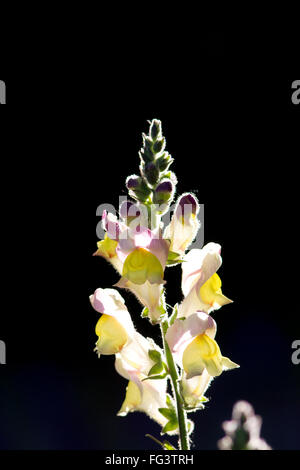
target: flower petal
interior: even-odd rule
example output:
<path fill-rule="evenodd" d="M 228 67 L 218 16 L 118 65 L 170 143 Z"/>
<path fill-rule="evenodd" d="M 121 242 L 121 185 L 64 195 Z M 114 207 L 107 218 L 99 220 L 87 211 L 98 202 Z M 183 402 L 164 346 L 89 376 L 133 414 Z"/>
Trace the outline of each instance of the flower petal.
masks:
<path fill-rule="evenodd" d="M 102 315 L 98 322 L 96 326 L 96 333 L 99 338 L 96 344 L 96 350 L 100 358 L 100 354 L 106 355 L 110 355 L 118 353 L 126 344 L 128 340 L 128 336 L 126 331 L 123 327 L 114 317 L 107 315 Z"/>
<path fill-rule="evenodd" d="M 197 199 L 192 195 L 187 193 L 181 196 L 178 200 L 170 223 L 166 228 L 164 234 L 164 238 L 171 241 L 170 251 L 183 255 L 188 247 L 194 239 L 200 227 L 200 224 L 196 214 L 199 212 L 199 205 Z"/>
<path fill-rule="evenodd" d="M 185 350 L 183 354 L 182 363 L 188 379 L 197 375 L 201 375 L 205 367 L 208 373 L 208 374 L 214 377 L 221 375 L 222 371 L 226 369 L 238 367 L 238 365 L 234 363 L 227 358 L 223 358 L 219 347 L 215 340 L 205 334 L 200 334 L 193 340 Z"/>
<path fill-rule="evenodd" d="M 135 284 L 122 277 L 119 282 L 114 287 L 124 288 L 130 290 L 138 299 L 142 304 L 144 306 L 149 309 L 149 317 L 153 323 L 157 323 L 159 320 L 162 313 L 160 308 L 162 300 L 163 284 L 151 284 L 147 281 L 141 285 Z"/>
<path fill-rule="evenodd" d="M 126 259 L 123 268 L 122 276 L 135 284 L 142 285 L 148 280 L 151 284 L 155 283 L 159 284 L 163 283 L 163 269 L 161 264 L 157 258 L 150 252 L 143 248 L 136 248 Z"/>
<path fill-rule="evenodd" d="M 215 309 L 217 309 L 226 304 L 232 303 L 232 301 L 223 295 L 221 289 L 222 283 L 220 277 L 215 273 L 201 286 L 198 293 L 200 300 L 204 302 L 205 304 L 209 305 Z"/>
<path fill-rule="evenodd" d="M 124 300 L 120 294 L 114 289 L 97 289 L 94 294 L 90 296 L 90 300 L 93 307 L 96 311 L 103 314 L 97 324 L 96 329 L 96 333 L 99 338 L 96 344 L 96 351 L 99 357 L 102 354 L 106 355 L 111 354 L 115 354 L 121 350 L 133 337 L 135 333 L 134 326 L 129 313 L 125 305 Z"/>
<path fill-rule="evenodd" d="M 179 319 L 175 320 L 174 324 L 169 327 L 166 334 L 166 339 L 176 362 L 181 366 L 183 354 L 187 347 L 193 340 L 197 336 L 205 333 L 212 338 L 214 338 L 216 334 L 216 323 L 210 316 L 203 312 L 197 312 L 185 319 L 184 321 Z"/>
<path fill-rule="evenodd" d="M 206 391 L 210 385 L 213 379 L 213 377 L 209 375 L 206 368 L 201 375 L 195 376 L 193 378 L 189 379 L 186 378 L 186 374 L 183 374 L 183 377 L 181 381 L 181 393 L 184 400 L 187 405 L 192 408 L 195 408 L 202 404 L 202 400 Z"/>
<path fill-rule="evenodd" d="M 142 401 L 142 396 L 138 386 L 137 386 L 135 382 L 131 381 L 129 381 L 126 390 L 126 394 L 125 399 L 121 407 L 121 408 L 117 414 L 119 416 L 125 416 L 130 412 L 137 410 Z"/>
<path fill-rule="evenodd" d="M 185 257 L 185 261 L 182 265 L 182 290 L 185 297 L 186 297 L 194 286 L 200 281 L 202 285 L 219 269 L 222 263 L 222 259 L 220 255 L 221 249 L 221 245 L 214 243 L 208 243 L 204 248 L 191 250 Z"/>

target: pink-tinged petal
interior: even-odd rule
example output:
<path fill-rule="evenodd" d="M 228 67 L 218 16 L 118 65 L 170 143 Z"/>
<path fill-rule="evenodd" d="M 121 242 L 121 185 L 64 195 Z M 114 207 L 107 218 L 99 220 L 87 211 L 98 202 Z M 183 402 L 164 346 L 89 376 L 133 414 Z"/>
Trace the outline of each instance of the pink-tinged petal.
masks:
<path fill-rule="evenodd" d="M 200 287 L 219 269 L 222 263 L 221 252 L 221 245 L 214 243 L 209 243 L 202 249 L 193 249 L 186 255 L 184 264 L 182 262 L 182 290 L 186 298 L 187 295 L 198 282 Z"/>
<path fill-rule="evenodd" d="M 134 241 L 129 235 L 129 231 L 127 230 L 119 240 L 118 247 L 117 245 L 116 252 L 118 257 L 122 264 L 123 263 L 124 263 L 128 255 L 135 249 L 135 245 Z"/>
<path fill-rule="evenodd" d="M 133 232 L 132 230 L 132 235 L 134 239 L 135 246 L 138 247 L 144 248 L 148 248 L 152 241 L 154 236 L 150 229 L 143 227 L 138 226 Z"/>
<path fill-rule="evenodd" d="M 118 220 L 116 216 L 104 210 L 102 216 L 102 223 L 103 227 L 106 231 L 108 236 L 111 240 L 119 240 L 123 233 L 123 232 L 127 230 L 127 228 L 125 224 L 119 221 Z"/>
<path fill-rule="evenodd" d="M 150 244 L 152 240 L 153 235 L 151 231 L 143 227 L 138 226 L 133 229 L 128 229 L 122 233 L 119 239 L 119 243 L 116 251 L 118 256 L 120 260 L 124 263 L 128 255 L 137 248 L 145 248 L 147 249 Z"/>
<path fill-rule="evenodd" d="M 155 255 L 160 262 L 164 270 L 168 257 L 170 246 L 170 242 L 161 238 L 157 238 L 157 239 L 154 238 L 151 242 L 148 248 L 149 251 L 154 255 Z"/>
<path fill-rule="evenodd" d="M 192 216 L 196 216 L 199 213 L 200 207 L 197 199 L 193 194 L 189 193 L 185 193 L 178 199 L 176 208 L 175 210 L 175 214 L 177 218 L 181 220 L 183 216 L 184 219 L 188 219 Z"/>

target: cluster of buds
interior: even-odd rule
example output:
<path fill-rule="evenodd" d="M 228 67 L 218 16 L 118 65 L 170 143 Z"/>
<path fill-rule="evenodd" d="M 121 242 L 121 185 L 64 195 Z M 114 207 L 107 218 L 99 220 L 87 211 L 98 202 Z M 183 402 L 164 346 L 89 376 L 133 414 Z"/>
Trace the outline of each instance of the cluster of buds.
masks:
<path fill-rule="evenodd" d="M 119 412 L 120 417 L 136 410 L 143 411 L 162 426 L 162 433 L 180 434 L 180 448 L 189 449 L 189 436 L 193 428 L 192 422 L 186 419 L 187 413 L 204 408 L 207 399 L 204 394 L 215 377 L 219 376 L 226 370 L 238 368 L 238 364 L 223 355 L 216 340 L 217 326 L 210 313 L 233 301 L 223 295 L 221 279 L 217 273 L 222 264 L 221 247 L 218 243 L 209 243 L 201 249 L 188 250 L 200 227 L 197 217 L 200 207 L 195 194 L 185 193 L 178 198 L 170 223 L 165 227 L 160 217 L 168 207 L 175 194 L 176 176 L 168 169 L 173 160 L 165 150 L 165 140 L 162 135 L 160 120 L 152 120 L 149 135 L 143 135 L 143 147 L 140 153 L 140 176 L 134 175 L 127 178 L 126 185 L 133 200 L 123 202 L 119 210 L 119 218 L 105 211 L 101 220 L 106 233 L 104 239 L 98 242 L 98 248 L 95 255 L 104 258 L 113 265 L 120 277 L 114 287 L 128 290 L 134 294 L 143 307 L 141 314 L 143 318 L 148 318 L 152 324 L 160 324 L 163 338 L 164 349 L 160 348 L 153 339 L 145 338 L 137 332 L 123 298 L 116 289 L 98 289 L 90 298 L 92 306 L 101 316 L 96 327 L 97 342 L 96 349 L 97 355 L 115 355 L 115 367 L 118 373 L 128 380 L 125 399 Z M 166 292 L 165 268 L 181 263 L 183 300 L 176 304 L 169 316 L 165 298 Z M 156 222 L 149 227 L 149 211 L 156 203 Z M 172 383 L 174 396 L 167 394 L 169 379 Z"/>
<path fill-rule="evenodd" d="M 154 204 L 160 207 L 156 211 L 162 214 L 166 212 L 173 199 L 177 182 L 175 174 L 168 169 L 174 160 L 165 149 L 166 143 L 165 139 L 162 134 L 161 122 L 154 119 L 150 125 L 149 135 L 143 134 L 143 146 L 139 153 L 140 159 L 140 175 L 132 175 L 127 178 L 126 183 L 127 188 L 131 197 L 140 202 L 149 206 Z"/>
<path fill-rule="evenodd" d="M 252 406 L 247 401 L 239 401 L 234 406 L 232 416 L 232 420 L 223 423 L 223 428 L 226 435 L 218 442 L 219 450 L 271 450 L 271 447 L 260 437 L 260 433 L 262 422 L 262 418 L 256 415 Z"/>

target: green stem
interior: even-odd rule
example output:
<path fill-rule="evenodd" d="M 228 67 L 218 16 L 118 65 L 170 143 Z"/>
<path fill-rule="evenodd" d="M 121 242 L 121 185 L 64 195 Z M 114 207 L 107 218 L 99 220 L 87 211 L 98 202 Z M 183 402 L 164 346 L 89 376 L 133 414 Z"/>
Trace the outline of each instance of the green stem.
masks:
<path fill-rule="evenodd" d="M 179 381 L 178 371 L 173 359 L 173 357 L 167 342 L 165 339 L 165 335 L 168 329 L 169 325 L 167 319 L 161 323 L 161 329 L 165 354 L 173 388 L 176 401 L 178 422 L 179 423 L 180 443 L 181 450 L 190 450 L 189 441 L 187 427 L 187 420 L 186 413 L 182 406 L 182 400 L 178 388 L 178 379 Z"/>

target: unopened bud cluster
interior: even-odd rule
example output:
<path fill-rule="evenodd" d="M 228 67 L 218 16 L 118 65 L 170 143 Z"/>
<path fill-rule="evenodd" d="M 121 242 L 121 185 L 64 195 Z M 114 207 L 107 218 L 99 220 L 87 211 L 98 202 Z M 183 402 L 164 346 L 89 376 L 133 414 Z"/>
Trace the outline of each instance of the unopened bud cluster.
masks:
<path fill-rule="evenodd" d="M 129 195 L 137 201 L 147 205 L 156 204 L 162 206 L 161 212 L 165 212 L 168 208 L 173 199 L 177 182 L 175 174 L 168 169 L 174 160 L 165 149 L 166 145 L 166 141 L 162 134 L 161 122 L 155 119 L 150 122 L 150 129 L 148 135 L 143 134 L 143 146 L 139 153 L 140 159 L 140 175 L 132 175 L 127 178 L 126 185 L 129 191 Z"/>

